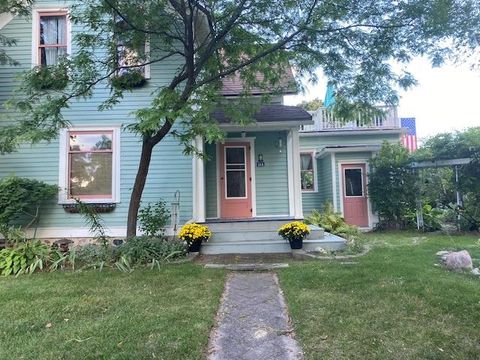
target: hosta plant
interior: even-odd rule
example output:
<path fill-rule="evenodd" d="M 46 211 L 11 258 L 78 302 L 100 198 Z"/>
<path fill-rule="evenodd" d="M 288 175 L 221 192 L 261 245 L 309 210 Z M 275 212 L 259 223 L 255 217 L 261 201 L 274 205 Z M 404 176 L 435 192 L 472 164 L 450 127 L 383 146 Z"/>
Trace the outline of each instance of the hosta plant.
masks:
<path fill-rule="evenodd" d="M 40 241 L 37 240 L 33 241 L 28 241 L 12 247 L 6 248 L 0 251 L 0 273 L 5 276 L 11 275 L 30 274 L 38 270 L 42 270 L 48 268 L 63 256 L 58 250 L 54 249 L 47 245 L 43 244 Z"/>

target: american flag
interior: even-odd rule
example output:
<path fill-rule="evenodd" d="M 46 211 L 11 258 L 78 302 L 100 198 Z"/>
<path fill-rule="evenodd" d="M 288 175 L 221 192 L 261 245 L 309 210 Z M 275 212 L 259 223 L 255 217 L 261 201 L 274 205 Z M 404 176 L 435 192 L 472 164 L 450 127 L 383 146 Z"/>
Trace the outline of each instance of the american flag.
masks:
<path fill-rule="evenodd" d="M 402 145 L 406 148 L 411 152 L 415 151 L 417 148 L 416 122 L 416 118 L 401 118 L 401 127 L 405 129 L 406 133 L 402 136 Z"/>

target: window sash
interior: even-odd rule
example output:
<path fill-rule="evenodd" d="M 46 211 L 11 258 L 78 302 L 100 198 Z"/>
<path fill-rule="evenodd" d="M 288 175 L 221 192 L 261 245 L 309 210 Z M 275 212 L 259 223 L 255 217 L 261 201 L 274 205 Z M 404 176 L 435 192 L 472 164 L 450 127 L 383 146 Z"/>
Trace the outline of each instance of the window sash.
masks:
<path fill-rule="evenodd" d="M 60 51 L 58 50 L 63 50 L 63 54 L 67 55 L 68 47 L 68 40 L 67 11 L 49 12 L 42 12 L 44 11 L 38 13 L 37 45 L 37 64 L 43 66 L 47 66 L 54 65 L 58 63 L 58 58 L 63 55 L 59 55 Z M 42 44 L 42 19 L 48 17 L 52 18 L 55 17 L 64 18 L 63 25 L 61 28 L 62 34 L 59 36 L 57 33 L 57 38 L 63 38 L 62 42 L 46 44 Z M 57 54 L 53 55 L 55 59 L 52 63 L 43 62 L 43 58 L 48 56 L 46 54 L 47 50 L 53 50 L 57 48 Z M 45 35 L 45 28 L 43 32 Z"/>
<path fill-rule="evenodd" d="M 67 179 L 67 200 L 78 198 L 82 200 L 113 200 L 115 191 L 114 186 L 114 169 L 115 165 L 114 152 L 114 132 L 107 130 L 105 131 L 73 131 L 67 132 L 67 143 L 68 141 L 67 150 L 67 164 L 68 168 Z M 92 154 L 92 159 L 94 154 L 103 155 L 99 158 L 102 163 L 102 157 L 110 155 L 107 171 L 109 170 L 110 176 L 106 185 L 109 191 L 102 191 L 97 194 L 72 194 L 74 187 L 72 173 L 73 175 L 73 163 L 72 159 L 83 154 L 85 155 Z M 108 135 L 112 142 L 111 148 L 109 149 L 71 150 L 71 145 L 70 141 L 72 135 L 96 135 L 94 134 L 103 135 Z M 99 177 L 100 175 L 100 182 L 104 176 L 102 173 L 102 169 L 100 168 Z M 100 189 L 106 184 L 100 184 Z M 90 177 L 95 176 L 95 174 L 90 174 Z"/>
<path fill-rule="evenodd" d="M 313 152 L 301 152 L 300 154 L 301 178 L 301 190 L 304 192 L 315 192 L 316 190 L 316 178 L 314 162 L 315 160 Z M 311 174 L 311 186 L 309 187 L 305 186 L 304 175 L 306 174 Z M 307 164 L 305 164 L 302 158 L 309 156 L 309 160 Z M 306 167 L 303 165 L 307 165 Z"/>

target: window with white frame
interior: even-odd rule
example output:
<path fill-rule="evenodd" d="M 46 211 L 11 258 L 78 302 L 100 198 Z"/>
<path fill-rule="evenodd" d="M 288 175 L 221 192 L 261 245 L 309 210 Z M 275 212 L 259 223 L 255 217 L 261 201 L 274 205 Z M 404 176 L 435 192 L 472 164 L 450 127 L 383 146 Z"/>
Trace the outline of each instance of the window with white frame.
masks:
<path fill-rule="evenodd" d="M 37 26 L 34 27 L 36 42 L 36 65 L 45 66 L 52 66 L 58 64 L 61 57 L 67 56 L 68 48 L 68 20 L 66 11 L 37 11 L 37 17 L 36 22 Z"/>
<path fill-rule="evenodd" d="M 69 202 L 77 198 L 83 201 L 90 202 L 116 202 L 118 199 L 118 191 L 116 175 L 118 157 L 117 130 L 112 129 L 110 130 L 75 130 L 67 131 L 65 137 L 66 149 L 65 160 L 63 165 L 65 178 L 64 180 L 65 190 L 64 201 Z"/>
<path fill-rule="evenodd" d="M 301 152 L 300 156 L 301 168 L 301 187 L 302 191 L 307 192 L 312 192 L 316 191 L 316 179 L 315 168 L 316 170 L 314 152 L 310 151 L 311 152 Z"/>
<path fill-rule="evenodd" d="M 121 76 L 133 72 L 138 72 L 146 79 L 150 78 L 150 65 L 143 65 L 147 60 L 150 50 L 150 44 L 147 37 L 143 38 L 142 40 L 138 39 L 132 39 L 131 36 L 134 33 L 128 30 L 130 26 L 123 20 L 116 18 L 116 28 L 115 35 L 117 46 L 116 53 L 118 70 L 117 75 Z M 139 42 L 141 45 L 134 46 L 133 44 Z"/>

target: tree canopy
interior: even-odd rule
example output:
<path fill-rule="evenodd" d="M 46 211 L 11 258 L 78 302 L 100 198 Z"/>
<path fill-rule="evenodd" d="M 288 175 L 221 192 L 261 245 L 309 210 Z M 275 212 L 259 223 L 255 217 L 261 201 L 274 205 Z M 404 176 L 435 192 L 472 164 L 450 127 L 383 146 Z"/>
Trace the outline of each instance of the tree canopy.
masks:
<path fill-rule="evenodd" d="M 323 107 L 323 101 L 319 98 L 315 98 L 315 99 L 308 101 L 303 101 L 296 106 L 298 106 L 308 111 L 315 111 L 322 107 Z"/>
<path fill-rule="evenodd" d="M 397 89 L 413 86 L 416 80 L 403 66 L 416 56 L 428 56 L 435 66 L 448 59 L 466 57 L 477 49 L 480 35 L 480 4 L 475 0 L 407 0 L 398 2 L 387 0 L 366 1 L 350 0 L 323 1 L 301 0 L 277 1 L 265 0 L 72 0 L 71 19 L 74 24 L 82 25 L 84 29 L 74 36 L 74 52 L 50 69 L 53 83 L 68 80 L 68 87 L 57 83 L 53 91 L 38 85 L 38 68 L 29 72 L 11 105 L 17 108 L 21 116 L 16 124 L 0 127 L 0 150 L 13 151 L 20 137 L 35 142 L 54 139 L 60 129 L 70 125 L 63 112 L 75 100 L 92 97 L 97 85 L 110 86 L 112 95 L 99 106 L 100 110 L 117 106 L 128 86 L 113 86 L 112 75 L 138 70 L 148 64 L 159 64 L 175 61 L 180 64 L 168 83 L 154 90 L 150 105 L 136 109 L 136 120 L 127 127 L 142 138 L 142 153 L 138 173 L 132 194 L 129 216 L 129 234 L 133 231 L 140 199 L 147 174 L 152 150 L 169 132 L 178 137 L 187 152 L 195 152 L 191 139 L 200 134 L 208 141 L 214 141 L 224 136 L 209 115 L 214 106 L 224 106 L 227 113 L 240 123 L 249 121 L 256 107 L 248 102 L 248 94 L 255 88 L 281 92 L 283 75 L 291 66 L 299 77 L 314 78 L 316 69 L 321 68 L 346 103 L 363 104 L 383 103 L 394 104 L 398 101 Z M 238 101 L 225 104 L 220 93 L 223 78 L 237 75 L 245 87 Z M 120 42 L 136 55 L 138 61 L 127 63 L 119 61 L 118 46 Z M 175 122 L 181 122 L 180 130 L 171 131 Z M 145 42 L 149 42 L 150 52 L 145 51 Z M 42 80 L 48 77 L 42 72 Z M 21 4 L 20 0 L 9 3 Z M 262 100 L 269 101 L 266 94 Z"/>

